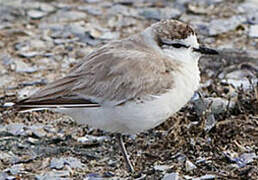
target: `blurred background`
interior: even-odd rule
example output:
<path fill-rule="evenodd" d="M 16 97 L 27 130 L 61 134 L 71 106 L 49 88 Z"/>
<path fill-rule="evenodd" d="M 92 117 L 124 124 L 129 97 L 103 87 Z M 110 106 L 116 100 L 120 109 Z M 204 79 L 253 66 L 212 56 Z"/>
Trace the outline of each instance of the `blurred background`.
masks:
<path fill-rule="evenodd" d="M 219 50 L 220 56 L 205 56 L 201 58 L 200 63 L 202 82 L 199 93 L 194 96 L 187 106 L 166 122 L 154 129 L 126 139 L 127 148 L 138 174 L 131 178 L 123 165 L 123 161 L 114 138 L 109 138 L 107 133 L 87 127 L 78 126 L 68 117 L 48 111 L 19 114 L 13 112 L 0 109 L 0 179 L 89 179 L 93 180 L 98 178 L 121 179 L 126 179 L 138 178 L 172 180 L 177 178 L 186 179 L 258 179 L 258 91 L 257 86 L 258 80 L 258 0 L 252 0 L 105 0 L 0 0 L 0 105 L 26 97 L 48 83 L 65 75 L 79 61 L 96 48 L 112 40 L 124 38 L 141 31 L 153 23 L 165 19 L 177 19 L 189 23 L 198 33 L 200 43 Z"/>

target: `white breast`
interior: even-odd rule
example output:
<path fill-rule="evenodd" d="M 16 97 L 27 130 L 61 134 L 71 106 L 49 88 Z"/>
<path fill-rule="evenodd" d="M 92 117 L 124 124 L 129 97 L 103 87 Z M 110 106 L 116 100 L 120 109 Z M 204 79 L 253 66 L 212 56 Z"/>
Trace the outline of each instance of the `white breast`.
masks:
<path fill-rule="evenodd" d="M 174 78 L 175 88 L 168 90 L 168 92 L 160 96 L 154 98 L 150 101 L 146 101 L 142 103 L 132 101 L 123 105 L 119 106 L 83 109 L 84 108 L 72 109 L 60 109 L 59 112 L 65 113 L 72 117 L 77 123 L 82 124 L 87 124 L 93 127 L 111 132 L 116 132 L 128 134 L 134 134 L 154 127 L 158 125 L 163 122 L 173 114 L 182 108 L 189 100 L 193 96 L 194 92 L 198 87 L 200 78 L 199 75 L 199 71 L 197 65 L 194 67 L 188 67 L 188 66 L 181 68 L 181 71 L 171 75 L 171 78 Z"/>

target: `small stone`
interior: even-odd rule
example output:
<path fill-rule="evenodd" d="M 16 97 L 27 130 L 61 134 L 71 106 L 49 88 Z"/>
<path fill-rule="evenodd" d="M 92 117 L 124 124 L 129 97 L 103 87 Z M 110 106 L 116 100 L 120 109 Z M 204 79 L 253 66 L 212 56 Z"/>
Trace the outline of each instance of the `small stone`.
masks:
<path fill-rule="evenodd" d="M 39 19 L 45 16 L 46 14 L 47 13 L 37 10 L 29 10 L 27 13 L 30 18 L 35 19 Z"/>
<path fill-rule="evenodd" d="M 143 16 L 148 19 L 160 20 L 165 19 L 178 18 L 176 17 L 180 16 L 181 12 L 178 10 L 177 9 L 165 8 L 159 9 L 161 8 L 146 8 L 141 11 L 140 11 L 139 15 L 142 16 Z"/>
<path fill-rule="evenodd" d="M 49 13 L 55 11 L 55 7 L 52 6 L 52 5 L 44 3 L 41 3 L 39 9 L 40 7 L 40 11 L 41 9 L 44 13 L 45 12 Z"/>
<path fill-rule="evenodd" d="M 155 165 L 154 168 L 156 171 L 165 171 L 171 167 L 167 165 Z"/>
<path fill-rule="evenodd" d="M 216 178 L 216 176 L 215 175 L 207 174 L 205 175 L 200 177 L 200 180 L 212 180 Z"/>
<path fill-rule="evenodd" d="M 229 84 L 233 86 L 233 87 L 237 89 L 238 88 L 243 88 L 243 90 L 248 90 L 253 88 L 253 84 L 254 84 L 258 83 L 258 79 L 254 78 L 250 79 L 250 80 L 245 78 L 243 79 L 223 79 L 221 82 L 225 84 Z"/>
<path fill-rule="evenodd" d="M 103 14 L 102 10 L 99 8 L 91 6 L 81 6 L 77 8 L 79 9 L 79 10 L 87 12 L 87 13 L 95 16 L 99 16 Z"/>
<path fill-rule="evenodd" d="M 49 171 L 51 172 L 47 172 L 42 175 L 36 175 L 36 180 L 70 180 L 72 179 L 68 178 L 70 176 L 70 172 L 68 171 Z"/>
<path fill-rule="evenodd" d="M 249 37 L 256 38 L 258 38 L 258 25 L 251 25 L 250 28 L 249 33 Z"/>
<path fill-rule="evenodd" d="M 6 129 L 8 130 L 6 131 L 14 136 L 24 135 L 26 134 L 24 130 L 25 127 L 27 127 L 23 124 L 19 123 L 14 123 L 7 125 Z"/>
<path fill-rule="evenodd" d="M 62 158 L 56 159 L 58 158 L 53 158 L 50 163 L 50 168 L 59 169 L 61 169 L 65 166 L 63 165 L 67 165 L 71 167 L 72 168 L 82 168 L 83 166 L 83 165 L 79 159 L 72 157 L 64 157 L 66 158 Z"/>
<path fill-rule="evenodd" d="M 64 162 L 66 162 L 64 163 L 68 165 L 72 168 L 82 168 L 83 166 L 83 165 L 79 159 L 72 157 L 66 157 Z"/>
<path fill-rule="evenodd" d="M 8 174 L 4 172 L 0 172 L 0 180 L 6 180 L 8 176 Z"/>
<path fill-rule="evenodd" d="M 57 12 L 58 13 L 52 14 L 52 15 L 48 17 L 48 21 L 52 23 L 62 22 L 66 22 L 75 21 L 86 19 L 87 16 L 86 15 L 84 12 L 74 11 L 72 10 L 70 11 L 61 10 Z"/>
<path fill-rule="evenodd" d="M 30 127 L 29 128 L 29 129 L 32 133 L 33 135 L 39 138 L 45 137 L 47 133 L 45 132 L 44 127 L 43 125 L 34 125 Z"/>
<path fill-rule="evenodd" d="M 32 73 L 37 71 L 37 68 L 35 67 L 30 66 L 26 63 L 24 62 L 20 59 L 16 59 L 15 62 L 15 68 L 16 72 L 21 73 Z"/>
<path fill-rule="evenodd" d="M 22 170 L 24 170 L 24 165 L 22 164 L 16 164 L 14 165 L 4 171 L 9 172 L 13 175 L 16 175 L 20 173 L 21 173 Z"/>
<path fill-rule="evenodd" d="M 39 140 L 31 137 L 28 137 L 27 142 L 29 142 L 31 144 L 38 144 Z"/>
<path fill-rule="evenodd" d="M 86 135 L 86 136 L 78 138 L 77 141 L 84 144 L 97 144 L 101 143 L 106 140 L 109 140 L 110 138 L 106 136 L 102 136 L 98 137 L 89 135 Z"/>
<path fill-rule="evenodd" d="M 163 178 L 161 179 L 164 180 L 178 180 L 182 179 L 180 178 L 178 173 L 171 173 L 169 174 L 165 174 Z"/>
<path fill-rule="evenodd" d="M 87 3 L 97 3 L 101 1 L 102 0 L 83 0 Z"/>
<path fill-rule="evenodd" d="M 233 17 L 226 19 L 216 19 L 211 21 L 209 27 L 209 34 L 207 35 L 213 36 L 227 32 L 235 29 L 235 28 L 246 20 L 244 17 L 240 16 L 233 16 Z"/>
<path fill-rule="evenodd" d="M 19 52 L 18 55 L 22 57 L 29 58 L 35 57 L 35 56 L 39 55 L 39 53 L 34 51 L 31 51 L 27 52 Z"/>
<path fill-rule="evenodd" d="M 254 159 L 258 158 L 258 157 L 255 153 L 255 152 L 251 153 L 245 153 L 241 154 L 239 158 L 236 158 L 236 161 L 239 167 L 243 167 L 247 165 L 249 163 L 253 162 L 254 160 Z"/>
<path fill-rule="evenodd" d="M 63 168 L 64 166 L 64 159 L 63 158 L 57 159 L 58 158 L 53 158 L 50 163 L 50 168 L 54 169 L 58 169 L 59 170 Z"/>
<path fill-rule="evenodd" d="M 105 32 L 99 37 L 102 39 L 112 40 L 113 39 L 118 39 L 120 35 L 120 33 L 118 32 Z"/>
<path fill-rule="evenodd" d="M 191 162 L 192 161 L 186 160 L 185 164 L 185 168 L 187 172 L 191 171 L 197 168 L 198 167 Z"/>
<path fill-rule="evenodd" d="M 1 88 L 7 86 L 9 86 L 11 82 L 12 82 L 16 79 L 14 77 L 7 75 L 1 75 L 0 78 L 0 86 Z"/>

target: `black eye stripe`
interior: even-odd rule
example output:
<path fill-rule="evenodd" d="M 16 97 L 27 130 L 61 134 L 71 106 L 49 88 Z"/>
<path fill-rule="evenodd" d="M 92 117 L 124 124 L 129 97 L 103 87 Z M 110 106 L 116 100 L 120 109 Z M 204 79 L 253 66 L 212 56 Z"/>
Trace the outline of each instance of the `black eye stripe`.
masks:
<path fill-rule="evenodd" d="M 174 43 L 170 45 L 173 46 L 175 48 L 179 48 L 184 47 L 185 48 L 189 48 L 189 46 L 179 43 Z"/>

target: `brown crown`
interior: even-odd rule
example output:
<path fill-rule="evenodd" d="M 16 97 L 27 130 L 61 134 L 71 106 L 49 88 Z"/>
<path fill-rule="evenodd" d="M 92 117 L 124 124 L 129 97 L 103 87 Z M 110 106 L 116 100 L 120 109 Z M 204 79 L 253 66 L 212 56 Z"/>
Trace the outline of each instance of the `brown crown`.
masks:
<path fill-rule="evenodd" d="M 163 20 L 165 21 L 161 21 L 152 25 L 154 31 L 155 31 L 159 38 L 172 39 L 184 39 L 191 35 L 195 34 L 194 30 L 187 24 L 184 23 L 176 20 Z"/>

